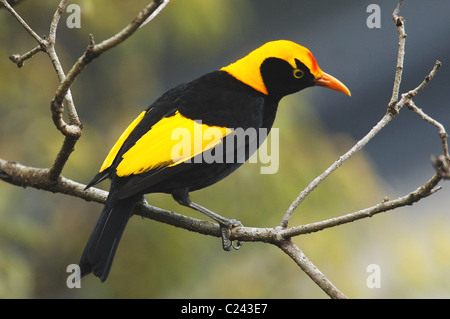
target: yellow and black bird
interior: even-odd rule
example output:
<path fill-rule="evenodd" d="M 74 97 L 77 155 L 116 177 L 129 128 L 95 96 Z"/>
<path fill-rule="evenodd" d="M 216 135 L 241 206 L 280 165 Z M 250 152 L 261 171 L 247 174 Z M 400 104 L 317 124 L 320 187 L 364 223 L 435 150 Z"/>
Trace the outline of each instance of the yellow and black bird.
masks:
<path fill-rule="evenodd" d="M 217 182 L 229 175 L 251 156 L 267 135 L 260 136 L 261 129 L 270 130 L 274 121 L 280 99 L 285 96 L 313 86 L 323 86 L 350 95 L 349 91 L 344 84 L 321 70 L 308 49 L 286 39 L 266 43 L 236 62 L 169 90 L 139 115 L 122 134 L 107 156 L 99 172 L 86 187 L 86 189 L 107 178 L 111 179 L 110 191 L 104 208 L 83 252 L 79 265 L 83 276 L 92 272 L 103 281 L 107 278 L 120 239 L 133 210 L 144 194 L 153 193 L 169 193 L 180 204 L 195 209 L 217 221 L 223 230 L 241 225 L 238 221 L 225 218 L 191 201 L 188 193 L 201 189 Z M 236 143 L 238 127 L 244 130 L 254 128 L 253 135 L 247 134 L 246 138 Z M 214 129 L 214 136 L 194 141 L 196 131 L 205 133 L 207 129 Z M 230 246 L 224 234 L 223 241 L 224 249 L 230 250 Z M 185 137 L 185 143 L 180 146 L 180 136 Z M 215 161 L 205 161 L 207 155 Z"/>

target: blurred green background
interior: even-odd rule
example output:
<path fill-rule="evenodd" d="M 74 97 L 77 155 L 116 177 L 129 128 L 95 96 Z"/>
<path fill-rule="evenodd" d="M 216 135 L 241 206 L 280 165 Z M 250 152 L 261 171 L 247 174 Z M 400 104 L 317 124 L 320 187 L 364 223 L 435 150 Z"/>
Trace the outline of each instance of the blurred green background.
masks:
<path fill-rule="evenodd" d="M 157 18 L 124 43 L 91 63 L 74 84 L 72 92 L 84 129 L 83 134 L 63 172 L 66 177 L 85 184 L 95 175 L 108 151 L 125 127 L 146 107 L 169 88 L 231 63 L 264 42 L 286 37 L 310 48 L 322 69 L 343 81 L 353 93 L 352 98 L 317 87 L 286 98 L 281 103 L 275 124 L 280 134 L 280 169 L 275 175 L 260 175 L 260 164 L 247 164 L 218 184 L 192 194 L 193 200 L 225 216 L 238 219 L 246 226 L 272 227 L 278 224 L 285 211 L 301 190 L 345 151 L 380 119 L 389 100 L 396 57 L 397 34 L 389 19 L 395 4 L 380 0 L 383 18 L 381 30 L 370 30 L 365 26 L 367 1 L 356 4 L 350 1 L 299 1 L 213 0 L 172 0 Z M 83 278 L 81 290 L 66 288 L 67 265 L 77 263 L 102 206 L 69 196 L 13 186 L 0 181 L 0 298 L 326 298 L 325 294 L 285 255 L 275 247 L 259 243 L 245 243 L 240 251 L 223 252 L 219 240 L 137 217 L 131 219 L 120 245 L 108 280 L 102 284 L 94 275 Z M 448 184 L 443 182 L 444 190 L 414 206 L 294 239 L 316 266 L 347 296 L 357 298 L 450 298 L 450 231 Z M 356 155 L 308 197 L 295 213 L 290 225 L 297 225 L 329 218 L 364 208 L 414 189 L 434 174 L 428 162 L 430 152 L 440 153 L 439 140 L 433 129 L 429 129 L 432 138 L 425 140 L 414 136 L 415 128 L 399 120 L 389 125 L 399 127 L 399 132 L 386 130 L 370 143 L 378 146 Z M 59 82 L 47 56 L 41 53 L 28 60 L 20 70 L 7 58 L 12 54 L 26 52 L 37 45 L 5 9 L 0 14 L 0 158 L 36 167 L 50 167 L 64 139 L 52 123 L 49 105 Z M 114 34 L 131 20 L 148 1 L 81 0 L 81 29 L 71 29 L 66 26 L 67 13 L 62 17 L 57 36 L 57 51 L 66 72 L 87 47 L 90 32 L 98 42 Z M 58 1 L 25 1 L 14 7 L 39 35 L 46 34 Z M 147 197 L 149 204 L 202 219 L 197 212 L 178 206 L 169 195 L 153 194 Z M 401 152 L 399 146 L 389 144 L 398 137 L 417 143 L 410 160 L 396 161 Z M 381 288 L 371 289 L 366 286 L 367 268 L 371 263 L 381 266 Z M 409 82 L 417 86 L 435 62 L 431 59 L 419 66 L 419 75 Z M 421 11 L 415 2 L 407 2 L 402 13 L 406 18 Z M 450 126 L 448 112 L 441 116 L 437 109 L 432 109 L 437 119 Z M 433 10 L 447 12 L 448 3 L 437 1 Z M 414 126 L 429 128 L 410 114 Z M 106 181 L 98 186 L 107 190 L 110 183 Z M 423 51 L 448 52 L 423 47 Z M 431 32 L 443 29 L 430 24 Z M 448 55 L 434 57 L 444 62 Z M 425 145 L 434 148 L 420 152 Z M 445 98 L 448 90 L 439 93 Z M 381 100 L 371 99 L 376 94 Z"/>

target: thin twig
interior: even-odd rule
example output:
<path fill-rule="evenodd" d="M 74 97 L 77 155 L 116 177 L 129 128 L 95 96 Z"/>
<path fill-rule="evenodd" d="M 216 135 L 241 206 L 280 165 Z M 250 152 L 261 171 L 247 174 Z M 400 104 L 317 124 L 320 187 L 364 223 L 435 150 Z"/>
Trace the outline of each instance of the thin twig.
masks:
<path fill-rule="evenodd" d="M 0 0 L 0 2 L 16 19 L 24 28 L 41 46 L 45 46 L 46 45 L 46 41 L 39 36 L 20 16 L 10 5 L 6 0 Z"/>
<path fill-rule="evenodd" d="M 411 100 L 407 102 L 406 106 L 417 114 L 424 120 L 430 124 L 438 128 L 439 136 L 440 136 L 444 155 L 447 159 L 450 162 L 450 158 L 448 145 L 447 141 L 448 135 L 446 131 L 444 126 L 439 122 L 432 118 L 428 115 L 421 109 L 417 107 L 413 100 Z"/>
<path fill-rule="evenodd" d="M 404 60 L 405 52 L 405 44 L 406 40 L 405 25 L 404 26 L 405 21 L 403 17 L 399 17 L 398 15 L 403 3 L 403 0 L 400 0 L 392 15 L 395 25 L 397 29 L 399 39 L 398 42 L 398 49 L 396 70 L 394 78 L 394 82 L 391 100 L 388 105 L 388 110 L 395 114 L 399 112 L 394 107 L 398 100 L 400 87 L 402 76 Z"/>
<path fill-rule="evenodd" d="M 103 41 L 99 44 L 95 44 L 92 34 L 90 39 L 90 43 L 82 56 L 76 62 L 68 73 L 66 77 L 59 86 L 54 97 L 54 103 L 58 104 L 62 103 L 62 100 L 67 91 L 75 81 L 77 77 L 92 60 L 98 57 L 105 52 L 121 43 L 130 37 L 142 24 L 148 17 L 156 11 L 163 2 L 162 0 L 153 0 L 152 2 L 139 12 L 132 22 L 119 32 L 108 39 Z"/>
<path fill-rule="evenodd" d="M 390 113 L 386 113 L 384 117 L 360 140 L 348 151 L 343 155 L 329 167 L 321 174 L 312 181 L 297 197 L 292 203 L 284 215 L 281 221 L 280 226 L 283 228 L 287 228 L 290 219 L 293 213 L 301 203 L 317 186 L 337 169 L 346 161 L 362 148 L 385 126 L 391 121 L 393 117 Z"/>
<path fill-rule="evenodd" d="M 55 181 L 61 174 L 66 162 L 73 151 L 76 143 L 81 136 L 82 132 L 82 125 L 79 119 L 70 89 L 68 88 L 63 97 L 60 104 L 55 105 L 51 102 L 51 110 L 53 122 L 57 128 L 65 137 L 62 145 L 57 155 L 53 164 L 49 170 L 49 179 Z M 68 3 L 68 0 L 62 0 L 55 11 L 53 18 L 50 24 L 49 35 L 49 39 L 47 47 L 47 53 L 56 72 L 60 82 L 64 81 L 66 77 L 55 48 L 56 42 L 56 33 L 59 21 Z M 62 102 L 66 102 L 69 124 L 64 121 L 63 116 L 64 108 Z"/>
<path fill-rule="evenodd" d="M 417 87 L 402 95 L 401 99 L 393 104 L 392 106 L 388 106 L 388 110 L 382 119 L 360 140 L 347 152 L 343 155 L 321 174 L 312 181 L 297 197 L 292 203 L 284 215 L 279 226 L 286 228 L 293 213 L 301 203 L 317 186 L 346 161 L 362 148 L 385 126 L 396 116 L 402 107 L 406 104 L 423 89 L 434 76 L 441 65 L 440 61 L 436 61 L 431 71 Z M 395 81 L 398 82 L 394 87 L 394 92 L 399 84 L 400 86 L 402 69 L 397 66 Z M 404 51 L 399 51 L 398 53 L 399 59 L 401 64 L 403 63 Z M 401 32 L 399 32 L 399 43 L 402 42 Z M 399 50 L 404 50 L 404 44 L 399 46 Z M 402 26 L 398 26 L 398 28 L 404 28 L 403 23 Z"/>
<path fill-rule="evenodd" d="M 25 59 L 29 58 L 39 51 L 45 51 L 49 57 L 60 81 L 60 84 L 57 89 L 54 98 L 51 103 L 51 111 L 53 121 L 56 127 L 65 137 L 63 144 L 55 159 L 55 160 L 49 171 L 48 177 L 54 182 L 60 175 L 69 157 L 73 151 L 75 145 L 82 133 L 82 126 L 77 113 L 70 89 L 77 77 L 86 66 L 89 63 L 98 56 L 121 43 L 132 35 L 145 21 L 149 21 L 161 10 L 160 6 L 167 3 L 169 1 L 158 0 L 154 0 L 142 10 L 138 14 L 134 20 L 127 26 L 115 35 L 97 45 L 93 41 L 93 37 L 91 36 L 90 44 L 81 58 L 74 65 L 66 76 L 62 67 L 55 49 L 57 27 L 61 17 L 68 3 L 68 0 L 61 0 L 50 24 L 49 36 L 45 38 L 40 38 L 5 0 L 0 0 L 4 6 L 19 22 L 27 31 L 38 42 L 41 49 L 35 48 L 28 53 L 22 56 L 15 55 L 10 58 L 20 67 Z M 63 117 L 64 108 L 63 103 L 66 102 L 69 123 L 66 123 Z"/>
<path fill-rule="evenodd" d="M 334 299 L 348 299 L 348 297 L 346 296 L 334 286 L 330 280 L 320 271 L 292 241 L 286 240 L 279 245 L 280 249 L 293 259 L 296 263 L 315 283 L 329 296 Z"/>
<path fill-rule="evenodd" d="M 389 211 L 401 207 L 412 205 L 420 200 L 433 194 L 441 188 L 435 188 L 441 180 L 441 176 L 439 174 L 435 174 L 432 178 L 423 185 L 408 194 L 393 200 L 384 200 L 378 204 L 352 213 L 314 223 L 292 227 L 287 229 L 282 232 L 282 236 L 289 238 L 291 237 L 309 233 L 316 232 L 329 228 L 348 223 L 365 218 L 371 217 L 377 214 Z"/>
<path fill-rule="evenodd" d="M 450 162 L 444 155 L 440 155 L 436 157 L 432 155 L 431 160 L 433 166 L 438 174 L 444 179 L 450 179 Z"/>
<path fill-rule="evenodd" d="M 91 36 L 89 46 L 83 54 L 73 66 L 66 76 L 63 73 L 62 69 L 57 73 L 61 74 L 60 79 L 61 82 L 56 91 L 53 99 L 51 103 L 52 117 L 55 125 L 66 137 L 62 146 L 50 170 L 50 178 L 55 179 L 60 175 L 64 166 L 73 150 L 76 143 L 81 135 L 81 125 L 76 114 L 75 106 L 69 102 L 68 107 L 69 118 L 71 122 L 68 126 L 62 116 L 64 110 L 63 103 L 64 100 L 72 101 L 70 89 L 78 76 L 92 60 L 99 56 L 103 53 L 121 43 L 131 36 L 139 27 L 161 4 L 163 0 L 154 0 L 138 13 L 138 14 L 128 26 L 110 38 L 97 45 L 94 43 L 93 36 Z M 56 26 L 63 8 L 67 5 L 67 1 L 63 0 L 55 13 L 51 26 L 50 33 L 50 38 L 54 40 L 56 32 Z M 50 51 L 52 61 L 55 65 L 60 66 L 59 61 L 53 45 Z"/>
<path fill-rule="evenodd" d="M 444 126 L 439 122 L 427 115 L 423 110 L 416 106 L 413 100 L 409 100 L 406 104 L 408 108 L 415 112 L 417 114 L 424 120 L 430 124 L 438 128 L 439 136 L 440 137 L 443 150 L 443 154 L 436 157 L 432 155 L 431 160 L 432 164 L 436 171 L 438 175 L 445 179 L 450 179 L 450 160 L 449 149 L 447 140 L 448 136 Z M 440 65 L 440 61 L 436 61 L 436 65 Z"/>
<path fill-rule="evenodd" d="M 49 36 L 48 37 L 50 42 L 54 45 L 56 41 L 56 33 L 59 21 L 68 4 L 68 0 L 62 0 L 58 6 L 57 10 L 56 11 L 50 24 Z"/>
<path fill-rule="evenodd" d="M 72 67 L 66 76 L 61 78 L 61 82 L 56 91 L 53 99 L 51 105 L 53 117 L 55 124 L 60 130 L 64 132 L 66 128 L 62 119 L 62 104 L 66 95 L 78 76 L 91 61 L 110 49 L 116 46 L 131 36 L 139 27 L 159 6 L 162 2 L 162 0 L 154 0 L 152 2 L 139 12 L 135 19 L 126 27 L 116 34 L 108 39 L 103 41 L 99 44 L 95 44 L 92 34 L 91 36 L 89 45 L 83 54 Z M 54 17 L 54 21 L 58 21 Z M 65 133 L 70 134 L 70 131 Z"/>
<path fill-rule="evenodd" d="M 63 98 L 66 103 L 68 111 L 69 124 L 66 124 L 62 117 L 63 108 L 56 110 L 52 108 L 52 117 L 57 128 L 66 136 L 70 136 L 77 137 L 81 136 L 81 125 L 73 99 L 70 89 L 68 89 Z M 49 38 L 47 49 L 48 49 L 48 54 L 56 72 L 59 80 L 61 82 L 65 81 L 66 76 L 61 64 L 55 48 L 56 42 L 56 34 L 59 21 L 68 4 L 68 0 L 62 0 L 58 6 L 53 16 L 53 18 L 50 24 L 49 34 L 48 38 Z"/>
<path fill-rule="evenodd" d="M 45 49 L 43 49 L 41 45 L 38 45 L 38 46 L 29 51 L 22 55 L 18 54 L 11 55 L 9 58 L 11 58 L 9 59 L 15 63 L 16 63 L 17 67 L 20 68 L 22 67 L 25 60 L 29 59 L 39 52 L 45 51 Z"/>
<path fill-rule="evenodd" d="M 18 4 L 24 0 L 7 0 L 9 4 L 13 7 L 17 5 Z M 2 2 L 1 1 L 0 4 L 0 10 L 3 6 Z"/>
<path fill-rule="evenodd" d="M 418 94 L 428 83 L 435 75 L 437 71 L 442 65 L 442 63 L 438 60 L 437 60 L 434 65 L 431 71 L 430 72 L 419 85 L 414 89 L 402 95 L 402 97 L 404 96 L 406 100 L 410 100 Z"/>

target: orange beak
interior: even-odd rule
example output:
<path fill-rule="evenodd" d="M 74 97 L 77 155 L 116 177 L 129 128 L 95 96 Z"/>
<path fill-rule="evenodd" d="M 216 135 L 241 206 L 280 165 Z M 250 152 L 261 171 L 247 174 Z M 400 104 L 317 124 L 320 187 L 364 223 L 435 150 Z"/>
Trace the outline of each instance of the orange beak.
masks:
<path fill-rule="evenodd" d="M 347 87 L 344 84 L 334 77 L 326 73 L 322 73 L 324 74 L 318 79 L 316 79 L 316 85 L 325 87 L 345 94 L 349 96 L 351 96 L 351 94 Z"/>

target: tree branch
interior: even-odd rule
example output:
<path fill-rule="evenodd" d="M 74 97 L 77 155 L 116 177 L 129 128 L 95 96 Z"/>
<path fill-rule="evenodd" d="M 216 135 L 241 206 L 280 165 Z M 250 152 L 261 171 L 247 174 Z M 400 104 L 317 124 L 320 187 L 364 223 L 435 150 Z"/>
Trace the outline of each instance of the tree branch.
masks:
<path fill-rule="evenodd" d="M 408 194 L 393 200 L 386 199 L 374 206 L 341 216 L 305 225 L 296 226 L 285 230 L 282 235 L 288 238 L 295 236 L 316 232 L 329 228 L 348 223 L 365 218 L 371 217 L 377 214 L 389 211 L 401 207 L 412 205 L 420 200 L 433 194 L 441 188 L 435 188 L 441 180 L 441 176 L 439 174 L 435 174 L 432 178 L 423 185 Z"/>
<path fill-rule="evenodd" d="M 6 0 L 0 0 L 0 2 L 6 9 L 6 10 L 10 12 L 14 17 L 23 27 L 40 45 L 45 47 L 46 43 L 47 42 L 43 39 L 23 20 Z"/>
<path fill-rule="evenodd" d="M 91 61 L 110 49 L 118 45 L 130 37 L 145 21 L 152 13 L 154 13 L 163 2 L 162 0 L 154 0 L 137 14 L 131 23 L 118 33 L 96 45 L 92 34 L 90 39 L 90 43 L 83 54 L 73 66 L 59 86 L 55 94 L 52 104 L 60 105 L 62 102 L 65 95 L 78 76 Z"/>
<path fill-rule="evenodd" d="M 329 167 L 321 174 L 317 177 L 302 191 L 300 193 L 290 206 L 283 217 L 280 224 L 281 228 L 287 228 L 290 219 L 293 213 L 305 198 L 322 182 L 337 169 L 346 161 L 351 158 L 354 154 L 360 150 L 385 126 L 391 121 L 393 117 L 391 114 L 387 113 L 372 129 L 347 152 L 343 155 Z"/>
<path fill-rule="evenodd" d="M 286 229 L 292 215 L 295 210 L 308 195 L 322 182 L 346 161 L 352 157 L 356 153 L 360 150 L 376 135 L 398 114 L 399 110 L 421 91 L 435 75 L 441 64 L 438 60 L 430 72 L 420 84 L 414 89 L 402 95 L 401 101 L 397 101 L 398 95 L 398 90 L 401 82 L 405 49 L 404 19 L 396 16 L 395 12 L 398 12 L 402 2 L 401 0 L 394 13 L 394 20 L 399 31 L 399 47 L 396 72 L 392 98 L 387 111 L 383 118 L 360 140 L 347 152 L 343 155 L 321 174 L 310 183 L 297 197 L 292 203 L 281 220 L 280 226 Z"/>
<path fill-rule="evenodd" d="M 20 68 L 22 67 L 25 60 L 29 59 L 39 52 L 45 52 L 45 49 L 41 48 L 43 47 L 39 45 L 38 46 L 34 48 L 26 53 L 22 55 L 18 54 L 14 54 L 9 57 L 12 62 L 13 62 Z"/>
<path fill-rule="evenodd" d="M 399 39 L 398 44 L 398 49 L 397 62 L 393 88 L 392 95 L 391 99 L 388 105 L 388 112 L 395 114 L 399 112 L 394 108 L 397 102 L 399 94 L 400 86 L 402 78 L 404 60 L 405 52 L 405 44 L 406 40 L 405 25 L 404 26 L 405 21 L 403 17 L 398 16 L 400 10 L 403 4 L 403 0 L 400 0 L 392 15 L 393 20 L 397 29 Z"/>
<path fill-rule="evenodd" d="M 327 295 L 334 299 L 347 299 L 347 297 L 334 286 L 328 279 L 306 256 L 291 240 L 285 240 L 280 243 L 279 248 L 295 261 L 298 266 L 324 291 Z"/>
<path fill-rule="evenodd" d="M 17 5 L 18 4 L 24 0 L 6 0 L 9 4 L 9 5 L 13 7 Z M 0 3 L 0 10 L 3 6 L 3 4 L 1 0 Z"/>
<path fill-rule="evenodd" d="M 291 205 L 284 215 L 280 224 L 281 227 L 286 228 L 291 217 L 294 211 L 309 194 L 322 182 L 346 161 L 351 158 L 354 154 L 360 150 L 376 135 L 397 115 L 399 110 L 406 104 L 412 102 L 411 98 L 418 94 L 434 76 L 441 65 L 442 64 L 437 60 L 433 68 L 420 85 L 414 89 L 402 95 L 401 100 L 395 103 L 392 107 L 396 112 L 388 111 L 380 121 L 360 140 L 347 152 L 343 155 L 321 174 L 310 183 L 298 196 Z M 444 143 L 444 153 L 448 153 L 448 146 L 446 148 Z M 402 69 L 397 69 L 398 71 L 400 73 Z"/>
<path fill-rule="evenodd" d="M 430 124 L 438 128 L 440 138 L 441 138 L 442 147 L 443 149 L 443 153 L 448 162 L 450 160 L 449 150 L 447 140 L 448 135 L 443 125 L 437 121 L 426 114 L 423 110 L 419 108 L 415 105 L 414 101 L 410 100 L 406 104 L 408 108 L 412 110 L 416 113 L 424 120 Z"/>
<path fill-rule="evenodd" d="M 157 10 L 163 3 L 164 5 L 169 1 L 158 0 L 154 0 L 141 10 L 128 26 L 110 38 L 96 45 L 91 34 L 90 44 L 84 53 L 74 65 L 66 76 L 62 67 L 55 49 L 56 39 L 56 34 L 59 21 L 68 3 L 68 0 L 62 0 L 59 4 L 51 22 L 48 37 L 44 38 L 39 37 L 34 31 L 7 2 L 6 0 L 0 0 L 3 5 L 16 19 L 33 38 L 39 43 L 39 47 L 35 48 L 23 55 L 14 55 L 9 58 L 20 67 L 23 65 L 23 61 L 30 58 L 38 52 L 43 51 L 47 53 L 58 76 L 60 83 L 51 104 L 51 112 L 53 121 L 56 127 L 65 137 L 64 141 L 48 173 L 49 178 L 54 181 L 59 177 L 76 144 L 82 133 L 82 125 L 79 119 L 70 89 L 77 77 L 91 61 L 105 52 L 121 43 L 131 36 L 144 22 L 148 21 L 156 15 L 161 10 Z M 66 123 L 63 118 L 64 109 L 63 102 L 66 102 L 68 111 L 69 124 Z"/>
<path fill-rule="evenodd" d="M 95 44 L 93 36 L 91 34 L 90 43 L 84 53 L 73 66 L 66 76 L 60 78 L 60 84 L 51 103 L 52 118 L 55 125 L 61 132 L 66 137 L 60 151 L 57 156 L 49 174 L 52 179 L 56 179 L 61 173 L 64 166 L 73 150 L 76 143 L 80 137 L 82 126 L 78 119 L 75 107 L 69 102 L 69 117 L 71 121 L 71 125 L 67 125 L 62 118 L 63 110 L 63 102 L 65 98 L 71 100 L 70 86 L 71 87 L 79 75 L 91 61 L 110 49 L 113 48 L 127 39 L 133 34 L 152 13 L 154 13 L 163 2 L 162 0 L 154 0 L 143 9 L 142 9 L 129 25 L 115 35 L 97 45 Z M 55 14 L 51 25 L 50 34 L 50 38 L 54 40 L 57 25 L 62 9 L 67 5 L 67 1 L 63 0 Z M 57 56 L 55 52 L 52 56 L 55 63 L 60 66 Z M 54 42 L 51 51 L 54 52 Z"/>

